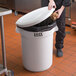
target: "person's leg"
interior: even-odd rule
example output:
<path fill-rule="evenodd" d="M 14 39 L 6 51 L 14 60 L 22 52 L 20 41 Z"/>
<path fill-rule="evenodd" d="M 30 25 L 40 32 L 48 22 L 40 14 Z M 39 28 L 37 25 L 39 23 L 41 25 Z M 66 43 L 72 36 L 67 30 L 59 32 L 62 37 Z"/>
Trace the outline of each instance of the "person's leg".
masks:
<path fill-rule="evenodd" d="M 61 57 L 62 55 L 63 57 L 63 52 L 62 51 L 63 45 L 65 34 L 65 10 L 64 10 L 60 18 L 56 20 L 57 25 L 59 29 L 56 33 L 56 45 L 55 45 L 57 49 L 57 55 Z M 48 6 L 49 0 L 41 0 L 41 5 L 42 7 L 47 6 Z M 57 6 L 57 8 L 58 8 L 58 7 Z"/>
<path fill-rule="evenodd" d="M 63 56 L 62 48 L 64 47 L 63 44 L 64 44 L 65 32 L 65 10 L 64 10 L 60 18 L 56 20 L 57 25 L 59 29 L 56 33 L 56 42 L 55 46 L 57 49 L 57 56 L 59 57 Z"/>

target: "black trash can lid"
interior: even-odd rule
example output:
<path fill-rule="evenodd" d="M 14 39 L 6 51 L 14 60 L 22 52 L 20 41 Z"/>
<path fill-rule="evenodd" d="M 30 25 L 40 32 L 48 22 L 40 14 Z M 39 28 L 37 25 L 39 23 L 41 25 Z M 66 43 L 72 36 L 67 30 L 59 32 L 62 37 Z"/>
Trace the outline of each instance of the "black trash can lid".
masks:
<path fill-rule="evenodd" d="M 20 27 L 28 27 L 38 24 L 46 19 L 54 12 L 55 8 L 53 8 L 50 10 L 48 10 L 48 6 L 44 7 L 43 7 L 35 10 L 23 16 L 19 19 L 17 20 L 16 25 Z"/>

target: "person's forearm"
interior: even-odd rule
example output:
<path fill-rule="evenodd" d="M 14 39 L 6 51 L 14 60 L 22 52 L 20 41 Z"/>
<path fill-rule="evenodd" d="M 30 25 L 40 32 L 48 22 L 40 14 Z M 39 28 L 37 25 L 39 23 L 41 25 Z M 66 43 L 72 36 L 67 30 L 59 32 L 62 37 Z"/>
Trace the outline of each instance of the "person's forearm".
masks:
<path fill-rule="evenodd" d="M 62 4 L 61 9 L 64 10 L 65 6 L 64 7 Z"/>

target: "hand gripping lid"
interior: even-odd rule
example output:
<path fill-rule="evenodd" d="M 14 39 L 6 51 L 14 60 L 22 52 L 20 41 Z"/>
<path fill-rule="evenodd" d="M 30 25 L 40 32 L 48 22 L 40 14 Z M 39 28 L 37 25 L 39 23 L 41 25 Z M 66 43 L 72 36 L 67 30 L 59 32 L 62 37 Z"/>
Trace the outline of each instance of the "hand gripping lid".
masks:
<path fill-rule="evenodd" d="M 29 27 L 37 24 L 45 20 L 46 19 L 54 12 L 55 8 L 53 8 L 50 10 L 48 10 L 48 6 L 44 7 L 43 7 L 35 10 L 23 16 L 19 19 L 17 20 L 16 25 L 20 27 Z"/>

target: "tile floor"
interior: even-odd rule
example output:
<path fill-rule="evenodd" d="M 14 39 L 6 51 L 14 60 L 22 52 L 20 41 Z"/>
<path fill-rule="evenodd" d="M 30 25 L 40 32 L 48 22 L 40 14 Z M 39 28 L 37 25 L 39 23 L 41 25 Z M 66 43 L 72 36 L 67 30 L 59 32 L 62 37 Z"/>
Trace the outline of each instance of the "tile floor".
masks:
<path fill-rule="evenodd" d="M 14 75 L 17 76 L 76 76 L 76 32 L 75 30 L 70 28 L 71 27 L 66 27 L 66 36 L 64 44 L 65 46 L 63 50 L 64 50 L 64 56 L 61 58 L 57 58 L 55 55 L 56 53 L 55 49 L 55 45 L 54 47 L 53 62 L 53 63 L 52 67 L 48 69 L 49 70 L 43 72 L 37 73 L 30 72 L 24 69 L 22 62 L 22 56 L 21 51 L 22 53 L 21 49 L 22 51 L 21 46 L 21 39 L 20 34 L 16 33 L 15 27 L 16 29 L 15 21 L 16 23 L 17 19 L 21 17 L 23 15 L 18 14 L 20 15 L 16 16 L 15 17 L 14 12 L 13 14 L 5 16 L 4 16 L 5 32 L 6 49 L 7 57 L 7 61 L 8 69 L 10 69 L 14 71 Z M 1 46 L 1 39 L 0 42 L 0 64 L 2 63 Z M 54 35 L 54 45 L 55 43 L 55 33 Z M 4 76 L 2 75 L 0 75 L 0 76 Z"/>

